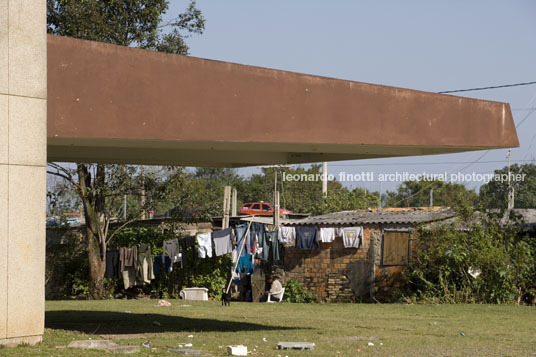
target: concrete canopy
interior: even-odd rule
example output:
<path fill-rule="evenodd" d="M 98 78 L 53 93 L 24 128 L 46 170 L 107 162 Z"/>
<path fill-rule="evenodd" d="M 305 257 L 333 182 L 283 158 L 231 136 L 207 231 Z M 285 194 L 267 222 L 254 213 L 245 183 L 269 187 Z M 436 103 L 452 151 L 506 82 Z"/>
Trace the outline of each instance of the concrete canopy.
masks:
<path fill-rule="evenodd" d="M 143 50 L 48 35 L 48 161 L 60 161 L 230 167 L 270 164 L 301 163 L 447 153 L 519 146 L 512 115 L 508 104 L 342 80 Z"/>

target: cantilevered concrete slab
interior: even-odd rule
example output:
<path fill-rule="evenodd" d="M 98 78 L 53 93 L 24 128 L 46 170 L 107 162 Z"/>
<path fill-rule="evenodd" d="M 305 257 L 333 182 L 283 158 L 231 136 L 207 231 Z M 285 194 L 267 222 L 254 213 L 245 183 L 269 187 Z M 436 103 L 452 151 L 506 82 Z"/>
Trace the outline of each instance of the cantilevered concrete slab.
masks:
<path fill-rule="evenodd" d="M 356 82 L 162 53 L 48 35 L 48 161 L 104 162 L 236 167 L 250 165 L 312 162 L 445 153 L 519 146 L 510 108 L 508 104 Z"/>

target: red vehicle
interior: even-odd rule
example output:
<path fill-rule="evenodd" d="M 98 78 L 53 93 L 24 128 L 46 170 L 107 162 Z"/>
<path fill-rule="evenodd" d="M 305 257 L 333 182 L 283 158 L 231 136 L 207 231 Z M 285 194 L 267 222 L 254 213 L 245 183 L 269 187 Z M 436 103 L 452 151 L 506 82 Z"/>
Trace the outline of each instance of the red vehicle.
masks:
<path fill-rule="evenodd" d="M 269 203 L 263 202 L 254 202 L 252 203 L 246 203 L 241 206 L 239 213 L 246 215 L 274 215 L 274 210 L 273 206 Z M 280 214 L 288 214 L 292 213 L 290 210 L 280 209 Z"/>

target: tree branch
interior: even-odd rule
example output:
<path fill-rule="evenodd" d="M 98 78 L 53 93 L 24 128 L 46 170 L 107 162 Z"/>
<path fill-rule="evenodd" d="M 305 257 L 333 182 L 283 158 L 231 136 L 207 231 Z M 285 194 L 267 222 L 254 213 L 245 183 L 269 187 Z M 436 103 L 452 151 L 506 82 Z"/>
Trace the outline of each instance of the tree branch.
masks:
<path fill-rule="evenodd" d="M 124 223 L 113 232 L 108 238 L 106 242 L 108 244 L 110 240 L 114 237 L 116 233 L 120 231 L 120 230 L 124 228 L 131 223 L 137 220 L 139 218 L 134 218 Z"/>
<path fill-rule="evenodd" d="M 79 185 L 74 178 L 72 174 L 72 171 L 65 168 L 60 165 L 51 162 L 46 164 L 52 168 L 57 170 L 56 172 L 47 170 L 47 174 L 50 174 L 55 176 L 60 177 L 66 180 L 77 189 L 81 189 Z M 62 173 L 59 172 L 61 171 Z"/>

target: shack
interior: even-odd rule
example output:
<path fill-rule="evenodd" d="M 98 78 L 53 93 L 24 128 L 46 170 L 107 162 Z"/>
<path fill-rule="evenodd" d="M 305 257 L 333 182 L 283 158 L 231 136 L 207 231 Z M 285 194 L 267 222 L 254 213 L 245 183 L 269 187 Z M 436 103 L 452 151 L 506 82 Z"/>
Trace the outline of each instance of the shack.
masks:
<path fill-rule="evenodd" d="M 354 211 L 344 211 L 285 222 L 288 226 L 341 227 L 363 227 L 362 245 L 358 248 L 345 248 L 341 237 L 337 237 L 330 243 L 320 242 L 319 250 L 307 251 L 289 247 L 284 248 L 282 263 L 285 273 L 285 281 L 294 278 L 317 296 L 319 302 L 334 302 L 385 301 L 390 299 L 392 291 L 401 285 L 400 275 L 403 268 L 411 261 L 412 249 L 412 238 L 416 229 L 419 224 L 449 219 L 455 216 L 454 211 L 448 208 L 434 207 L 424 208 L 389 208 L 381 210 L 373 209 Z"/>

